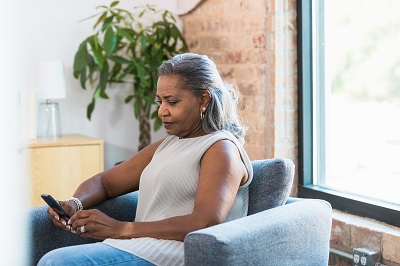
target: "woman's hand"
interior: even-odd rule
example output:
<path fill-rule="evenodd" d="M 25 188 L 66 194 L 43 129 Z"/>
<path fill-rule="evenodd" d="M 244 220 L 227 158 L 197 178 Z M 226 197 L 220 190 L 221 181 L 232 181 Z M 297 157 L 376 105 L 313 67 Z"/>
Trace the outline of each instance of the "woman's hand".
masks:
<path fill-rule="evenodd" d="M 55 226 L 65 231 L 71 231 L 71 226 L 67 224 L 69 219 L 65 217 L 61 217 L 61 215 L 55 211 L 50 207 L 48 207 L 47 212 L 48 213 L 51 220 Z M 61 206 L 70 216 L 70 217 L 74 215 L 77 211 L 77 207 L 75 203 L 74 202 L 66 201 L 58 201 L 58 202 Z"/>
<path fill-rule="evenodd" d="M 120 238 L 121 234 L 120 233 L 124 225 L 129 223 L 118 221 L 108 216 L 100 211 L 96 209 L 91 209 L 89 210 L 82 210 L 73 215 L 67 223 L 73 228 L 71 229 L 82 237 L 87 238 L 93 238 L 103 240 L 107 238 Z"/>

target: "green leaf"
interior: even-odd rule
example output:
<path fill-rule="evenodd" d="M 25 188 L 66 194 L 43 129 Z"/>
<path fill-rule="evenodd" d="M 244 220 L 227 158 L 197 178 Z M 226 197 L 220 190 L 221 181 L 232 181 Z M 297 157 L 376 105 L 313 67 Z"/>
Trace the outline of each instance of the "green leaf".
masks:
<path fill-rule="evenodd" d="M 108 95 L 103 92 L 100 87 L 100 83 L 99 85 L 96 89 L 93 95 L 93 99 L 98 99 L 102 98 L 105 99 L 109 99 Z"/>
<path fill-rule="evenodd" d="M 95 60 L 98 65 L 100 69 L 103 69 L 103 64 L 104 66 L 105 59 L 102 54 L 102 51 L 97 49 L 93 49 L 93 52 Z"/>
<path fill-rule="evenodd" d="M 157 117 L 158 117 L 158 107 L 157 110 L 156 110 L 151 114 L 151 118 L 153 119 Z"/>
<path fill-rule="evenodd" d="M 93 28 L 94 29 L 101 23 L 106 19 L 107 15 L 107 11 L 104 11 L 106 12 L 102 12 L 104 13 L 102 14 L 94 25 Z"/>
<path fill-rule="evenodd" d="M 104 20 L 103 25 L 101 31 L 103 31 L 103 32 L 108 28 L 109 28 L 112 23 L 112 22 L 114 18 L 114 16 L 113 15 L 108 17 Z"/>
<path fill-rule="evenodd" d="M 157 131 L 162 126 L 162 122 L 158 115 L 158 107 L 157 110 L 153 111 L 152 115 L 151 113 L 151 118 L 155 120 L 154 123 L 154 127 L 153 125 L 154 131 Z"/>
<path fill-rule="evenodd" d="M 126 39 L 130 42 L 136 42 L 136 41 L 131 34 L 129 34 L 126 30 L 122 29 L 124 28 L 116 27 L 117 33 Z"/>
<path fill-rule="evenodd" d="M 93 94 L 93 99 L 97 99 L 101 98 L 101 90 L 99 85 L 95 90 Z"/>
<path fill-rule="evenodd" d="M 94 55 L 95 63 L 99 66 L 100 70 L 103 69 L 104 61 L 105 61 L 105 57 L 103 56 L 101 46 L 97 43 L 98 39 L 98 38 L 95 37 L 98 35 L 95 35 L 93 39 L 89 42 L 92 49 L 93 55 Z"/>
<path fill-rule="evenodd" d="M 99 94 L 101 98 L 109 99 L 107 98 L 109 98 L 105 92 L 107 86 L 108 78 L 109 65 L 107 61 L 105 61 L 104 64 L 102 71 L 100 73 L 100 77 L 99 84 L 100 94 Z"/>
<path fill-rule="evenodd" d="M 165 10 L 162 16 L 163 20 L 166 21 L 167 21 L 168 11 Z"/>
<path fill-rule="evenodd" d="M 75 55 L 74 59 L 73 72 L 75 78 L 77 79 L 85 66 L 86 66 L 87 62 L 86 61 L 86 56 L 88 55 L 87 46 L 87 42 L 85 39 L 85 41 L 81 43 L 77 52 Z"/>
<path fill-rule="evenodd" d="M 91 68 L 95 68 L 96 66 L 95 62 L 92 56 L 88 53 L 87 52 L 86 58 L 86 62 L 88 67 Z"/>
<path fill-rule="evenodd" d="M 135 70 L 133 65 L 127 65 L 129 66 L 125 67 L 120 75 L 118 75 L 117 80 L 122 80 L 128 75 L 132 73 L 135 73 L 136 70 Z"/>
<path fill-rule="evenodd" d="M 156 10 L 155 5 L 153 5 L 147 4 L 146 6 L 149 11 L 150 9 L 153 13 L 157 13 Z"/>
<path fill-rule="evenodd" d="M 95 99 L 93 95 L 92 101 L 87 107 L 87 116 L 88 120 L 91 120 L 91 118 L 93 111 L 95 107 Z"/>
<path fill-rule="evenodd" d="M 98 70 L 98 67 L 93 58 L 90 54 L 87 54 L 86 59 L 88 69 L 89 67 L 89 72 L 86 80 L 89 79 L 92 84 L 93 82 L 93 77 L 94 73 Z"/>
<path fill-rule="evenodd" d="M 140 40 L 140 46 L 142 53 L 143 53 L 146 47 L 147 41 L 145 36 L 144 33 L 141 33 L 139 38 Z"/>
<path fill-rule="evenodd" d="M 130 96 L 126 97 L 124 101 L 125 103 L 129 103 L 134 97 L 133 95 L 128 95 Z"/>
<path fill-rule="evenodd" d="M 80 22 L 91 19 L 92 18 L 98 16 L 101 12 L 94 14 L 88 17 L 84 18 L 78 21 Z"/>
<path fill-rule="evenodd" d="M 80 75 L 80 83 L 82 88 L 85 89 L 86 89 L 86 86 L 85 86 L 87 78 L 87 69 L 88 68 L 84 67 L 81 72 Z"/>
<path fill-rule="evenodd" d="M 122 68 L 120 63 L 115 63 L 113 68 L 112 69 L 111 73 L 109 77 L 110 82 L 118 82 L 121 81 L 116 79 L 118 78 L 116 78 L 118 74 L 121 70 Z"/>
<path fill-rule="evenodd" d="M 109 57 L 110 59 L 111 60 L 118 63 L 123 64 L 128 64 L 128 65 L 132 64 L 132 61 L 131 61 L 127 59 L 122 57 L 122 56 L 113 55 Z"/>
<path fill-rule="evenodd" d="M 144 13 L 145 15 L 146 10 L 144 9 L 139 13 L 138 17 L 140 18 L 143 17 Z"/>
<path fill-rule="evenodd" d="M 99 37 L 98 39 L 99 31 L 97 34 L 93 35 L 93 38 L 91 42 L 90 43 L 94 45 L 92 46 L 96 49 L 99 49 L 100 46 L 99 41 Z"/>
<path fill-rule="evenodd" d="M 156 131 L 160 129 L 162 125 L 163 124 L 161 119 L 157 116 L 157 117 L 153 119 L 155 119 L 154 124 L 154 131 Z"/>
<path fill-rule="evenodd" d="M 145 96 L 146 95 L 142 95 L 141 98 L 146 102 L 150 104 L 156 104 L 155 100 Z"/>
<path fill-rule="evenodd" d="M 140 115 L 140 101 L 134 101 L 133 108 L 134 106 L 134 114 L 137 119 Z"/>
<path fill-rule="evenodd" d="M 113 7 L 119 4 L 119 1 L 115 1 L 111 3 L 110 7 Z"/>
<path fill-rule="evenodd" d="M 103 42 L 105 52 L 108 57 L 110 55 L 115 51 L 117 39 L 112 27 L 109 27 L 106 32 L 104 38 L 104 44 Z"/>
<path fill-rule="evenodd" d="M 108 94 L 104 91 L 103 90 L 100 96 L 102 99 L 109 99 L 109 98 Z"/>

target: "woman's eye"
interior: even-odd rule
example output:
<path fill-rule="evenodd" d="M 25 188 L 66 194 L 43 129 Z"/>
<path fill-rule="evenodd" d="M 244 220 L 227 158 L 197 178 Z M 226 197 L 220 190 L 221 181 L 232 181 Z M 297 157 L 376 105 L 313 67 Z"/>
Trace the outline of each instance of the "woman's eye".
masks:
<path fill-rule="evenodd" d="M 169 101 L 168 103 L 173 106 L 176 105 L 177 102 L 173 101 Z"/>
<path fill-rule="evenodd" d="M 161 100 L 157 100 L 156 103 L 159 105 L 161 105 L 162 101 Z"/>

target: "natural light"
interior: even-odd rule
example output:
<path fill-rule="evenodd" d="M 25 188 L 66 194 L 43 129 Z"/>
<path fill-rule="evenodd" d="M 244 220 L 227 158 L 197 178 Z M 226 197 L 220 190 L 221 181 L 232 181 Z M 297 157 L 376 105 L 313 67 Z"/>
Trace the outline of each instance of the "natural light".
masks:
<path fill-rule="evenodd" d="M 325 171 L 319 181 L 321 185 L 394 203 L 400 204 L 400 195 L 397 186 L 400 175 L 400 19 L 398 12 L 400 8 L 400 1 L 396 0 L 375 1 L 371 0 L 337 0 L 333 1 L 325 1 L 325 26 L 324 30 L 325 38 L 324 48 L 325 56 L 325 102 L 321 108 L 325 108 L 325 127 L 321 130 L 325 132 L 326 144 L 319 150 L 326 153 Z"/>

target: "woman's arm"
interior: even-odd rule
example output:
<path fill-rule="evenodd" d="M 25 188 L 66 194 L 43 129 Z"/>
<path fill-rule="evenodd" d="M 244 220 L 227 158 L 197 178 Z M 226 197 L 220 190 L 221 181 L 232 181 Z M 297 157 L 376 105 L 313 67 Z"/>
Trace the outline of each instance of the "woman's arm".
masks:
<path fill-rule="evenodd" d="M 73 195 L 80 200 L 84 208 L 89 208 L 99 204 L 107 199 L 119 196 L 138 189 L 140 177 L 141 173 L 151 160 L 157 148 L 163 140 L 163 139 L 149 145 L 137 153 L 128 160 L 105 171 L 97 174 L 80 184 Z M 77 204 L 73 201 L 64 201 L 60 203 L 65 210 L 69 213 L 71 217 L 77 212 L 78 208 Z M 48 212 L 55 225 L 61 228 L 66 229 L 56 212 L 55 212 L 49 207 Z"/>
<path fill-rule="evenodd" d="M 221 223 L 225 220 L 233 203 L 240 185 L 247 181 L 247 171 L 236 146 L 230 140 L 222 140 L 213 144 L 204 155 L 201 161 L 199 186 L 197 190 L 194 209 L 193 213 L 188 215 L 173 217 L 164 220 L 151 222 L 121 222 L 108 217 L 96 210 L 90 210 L 82 212 L 78 212 L 71 220 L 73 229 L 79 229 L 80 226 L 85 225 L 86 232 L 81 234 L 79 230 L 76 231 L 84 237 L 91 237 L 100 239 L 111 238 L 126 239 L 140 237 L 150 237 L 164 239 L 182 240 L 189 232 Z"/>
<path fill-rule="evenodd" d="M 84 208 L 89 208 L 97 205 L 107 199 L 116 197 L 125 194 L 129 192 L 138 190 L 141 173 L 151 160 L 156 150 L 163 140 L 163 139 L 149 145 L 124 162 L 96 175 L 82 183 L 75 192 L 73 196 L 80 199 Z"/>

